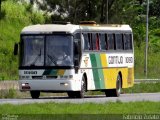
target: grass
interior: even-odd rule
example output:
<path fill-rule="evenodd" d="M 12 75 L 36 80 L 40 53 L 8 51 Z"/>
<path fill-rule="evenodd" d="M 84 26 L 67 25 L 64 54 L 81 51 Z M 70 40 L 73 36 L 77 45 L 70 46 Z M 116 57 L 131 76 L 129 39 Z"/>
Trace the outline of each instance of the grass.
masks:
<path fill-rule="evenodd" d="M 0 90 L 0 98 L 17 98 L 17 91 L 14 89 L 11 89 L 7 90 Z"/>
<path fill-rule="evenodd" d="M 150 49 L 149 48 L 148 55 L 148 73 L 147 71 L 148 75 L 147 78 L 154 79 L 160 78 L 159 76 L 160 70 L 160 61 L 159 63 L 160 56 L 160 52 L 155 52 Z M 145 74 L 144 73 L 144 68 L 145 64 L 144 59 L 145 61 L 144 57 L 145 59 L 144 53 L 145 47 L 144 45 L 146 44 L 144 44 L 140 47 L 142 48 L 139 48 L 135 47 L 135 78 L 137 79 L 146 78 Z"/>
<path fill-rule="evenodd" d="M 1 109 L 0 114 L 5 114 L 3 113 L 10 114 L 50 114 L 139 114 L 137 113 L 145 114 L 143 113 L 150 114 L 156 114 L 160 113 L 160 102 L 133 102 L 125 103 L 119 102 L 115 103 L 109 102 L 110 103 L 100 104 L 89 103 L 81 104 L 62 103 L 56 103 L 32 104 L 17 105 L 13 105 L 9 104 L 1 105 L 0 106 Z"/>
<path fill-rule="evenodd" d="M 129 88 L 123 89 L 123 93 L 151 93 L 160 92 L 160 82 L 156 83 L 145 83 L 135 84 L 133 87 Z"/>

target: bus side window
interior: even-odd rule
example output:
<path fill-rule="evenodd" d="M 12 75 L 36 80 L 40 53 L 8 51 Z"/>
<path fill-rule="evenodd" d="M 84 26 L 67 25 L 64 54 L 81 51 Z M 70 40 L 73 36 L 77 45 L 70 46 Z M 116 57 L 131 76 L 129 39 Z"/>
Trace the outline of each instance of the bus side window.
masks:
<path fill-rule="evenodd" d="M 90 48 L 89 38 L 87 33 L 83 33 L 84 41 L 84 50 L 89 50 Z"/>
<path fill-rule="evenodd" d="M 106 35 L 107 34 L 101 34 L 99 35 L 100 39 L 100 49 L 103 50 L 107 50 Z"/>
<path fill-rule="evenodd" d="M 99 35 L 96 33 L 92 33 L 92 39 L 93 47 L 92 45 L 93 50 L 99 50 Z"/>
<path fill-rule="evenodd" d="M 130 33 L 129 35 L 130 47 L 131 51 L 133 49 L 132 46 L 132 35 Z"/>
<path fill-rule="evenodd" d="M 124 49 L 127 50 L 132 50 L 132 38 L 131 34 L 124 34 Z"/>
<path fill-rule="evenodd" d="M 115 48 L 115 44 L 114 40 L 115 42 L 114 38 L 114 34 L 108 34 L 108 41 L 107 39 L 108 45 L 108 49 L 110 50 L 114 50 Z"/>
<path fill-rule="evenodd" d="M 117 51 L 118 50 L 122 50 L 123 48 L 123 47 L 122 34 L 115 34 L 116 46 Z"/>
<path fill-rule="evenodd" d="M 89 45 L 89 50 L 93 50 L 93 44 L 92 37 L 92 33 L 88 33 L 89 44 L 90 46 Z"/>

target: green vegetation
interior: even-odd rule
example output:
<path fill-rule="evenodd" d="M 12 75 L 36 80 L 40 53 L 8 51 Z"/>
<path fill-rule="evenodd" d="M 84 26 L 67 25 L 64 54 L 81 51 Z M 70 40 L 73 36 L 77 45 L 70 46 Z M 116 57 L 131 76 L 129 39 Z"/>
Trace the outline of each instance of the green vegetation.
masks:
<path fill-rule="evenodd" d="M 156 48 L 154 49 L 152 45 L 150 45 L 148 55 L 148 78 L 152 79 L 156 78 L 160 78 L 159 74 L 160 72 L 160 61 L 159 63 L 160 57 L 160 51 L 156 52 L 153 51 L 156 49 L 158 48 Z M 135 47 L 135 78 L 146 78 L 144 72 L 144 60 L 145 56 L 144 55 L 145 51 L 145 47 L 143 44 L 143 46 L 139 48 Z M 154 50 L 151 50 L 151 46 L 152 48 Z M 159 39 L 160 41 L 160 38 Z"/>
<path fill-rule="evenodd" d="M 14 89 L 11 89 L 7 90 L 0 90 L 0 98 L 17 98 L 17 91 Z"/>
<path fill-rule="evenodd" d="M 0 105 L 1 110 L 0 113 L 1 114 L 145 114 L 159 114 L 160 112 L 160 102 L 135 102 L 123 103 L 119 101 L 115 103 L 110 102 L 103 104 L 88 103 L 82 104 L 63 103 L 49 103 L 37 104 L 39 103 L 33 104 L 15 105 L 8 104 L 2 105 Z"/>
<path fill-rule="evenodd" d="M 144 83 L 136 84 L 132 87 L 131 88 L 123 89 L 123 93 L 151 93 L 160 92 L 160 88 L 159 90 L 160 86 L 160 82 L 158 83 Z"/>
<path fill-rule="evenodd" d="M 42 23 L 46 22 L 45 21 L 44 16 L 39 12 L 33 12 L 31 9 L 30 5 L 14 2 L 16 1 L 11 0 L 7 0 L 3 2 L 2 2 L 0 18 L 0 80 L 13 80 L 18 79 L 18 57 L 15 57 L 13 54 L 14 43 L 19 41 L 20 36 L 20 32 L 22 29 L 24 27 L 31 24 Z"/>
<path fill-rule="evenodd" d="M 76 120 L 92 120 L 100 120 L 104 119 L 115 120 L 121 120 L 125 119 L 122 117 L 127 117 L 127 115 L 138 115 L 141 117 L 146 117 L 152 114 L 157 115 L 157 117 L 159 117 L 160 109 L 160 102 L 135 102 L 123 103 L 119 101 L 115 103 L 111 102 L 110 102 L 103 104 L 88 103 L 82 104 L 62 103 L 51 103 L 34 104 L 14 105 L 8 104 L 0 105 L 1 110 L 0 112 L 1 118 L 7 117 L 18 118 L 18 120 L 54 120 Z"/>

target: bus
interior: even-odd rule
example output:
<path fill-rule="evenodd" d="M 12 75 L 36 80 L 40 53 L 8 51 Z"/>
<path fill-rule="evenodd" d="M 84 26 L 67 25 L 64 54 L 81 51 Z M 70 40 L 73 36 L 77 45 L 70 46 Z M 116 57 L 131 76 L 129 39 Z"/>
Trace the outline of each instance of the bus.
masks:
<path fill-rule="evenodd" d="M 38 25 L 33 25 L 25 27 L 22 29 L 20 37 L 20 42 L 15 44 L 14 50 L 14 54 L 19 56 L 19 87 L 20 91 L 30 91 L 31 96 L 34 100 L 40 97 L 40 92 L 66 92 L 70 98 L 84 98 L 86 91 L 101 91 L 105 93 L 106 97 L 114 96 L 115 97 L 119 97 L 121 93 L 122 88 L 126 88 L 134 86 L 134 58 L 133 37 L 132 28 L 128 25 L 124 25 L 112 24 L 114 25 L 97 24 L 93 21 L 85 21 L 77 25 L 72 24 L 67 22 L 62 24 L 62 23 Z"/>

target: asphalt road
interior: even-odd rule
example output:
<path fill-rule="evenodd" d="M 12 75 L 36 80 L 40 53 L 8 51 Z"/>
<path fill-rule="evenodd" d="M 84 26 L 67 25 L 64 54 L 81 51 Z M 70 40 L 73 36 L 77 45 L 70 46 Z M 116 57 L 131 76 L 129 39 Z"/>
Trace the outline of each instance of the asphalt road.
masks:
<path fill-rule="evenodd" d="M 69 98 L 66 96 L 58 97 L 60 96 L 56 97 L 57 96 L 51 97 L 53 96 L 47 97 L 40 97 L 40 99 L 23 98 L 21 99 L 0 99 L 0 104 L 8 104 L 6 103 L 13 104 L 22 104 L 39 103 L 51 102 L 60 103 L 78 103 L 76 104 L 83 103 L 88 103 L 86 102 L 94 103 L 103 104 L 101 103 L 114 102 L 119 101 L 123 102 L 127 102 L 144 101 L 149 101 L 160 102 L 160 93 L 142 93 L 138 94 L 123 94 L 119 97 L 105 97 L 104 95 L 92 96 L 85 96 L 85 98 L 81 99 L 73 99 Z"/>

